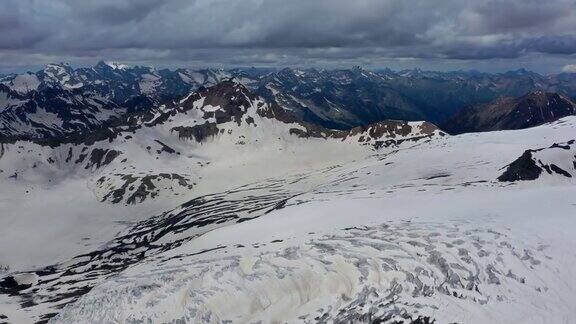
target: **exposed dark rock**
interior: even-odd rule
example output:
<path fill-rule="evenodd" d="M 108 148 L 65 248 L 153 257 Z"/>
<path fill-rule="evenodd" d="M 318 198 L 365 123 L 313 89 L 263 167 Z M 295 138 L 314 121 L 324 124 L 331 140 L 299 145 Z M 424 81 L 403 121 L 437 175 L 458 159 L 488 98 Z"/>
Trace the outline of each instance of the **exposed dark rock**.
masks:
<path fill-rule="evenodd" d="M 159 173 L 161 174 L 156 174 L 141 176 L 129 174 L 121 175 L 117 174 L 123 182 L 123 184 L 119 188 L 111 190 L 102 199 L 103 203 L 105 201 L 115 204 L 124 201 L 128 204 L 135 204 L 143 202 L 148 198 L 154 198 L 158 195 L 160 190 L 152 182 L 161 179 L 167 179 L 176 180 L 179 186 L 189 189 L 193 189 L 193 184 L 187 179 L 179 174 L 171 173 Z M 103 185 L 108 178 L 102 177 L 96 182 L 100 185 Z"/>
<path fill-rule="evenodd" d="M 158 140 L 155 140 L 155 142 L 156 142 L 162 146 L 161 151 L 168 152 L 166 153 L 172 154 L 177 152 L 172 148 L 170 147 Z"/>
<path fill-rule="evenodd" d="M 540 177 L 543 171 L 551 175 L 557 174 L 567 178 L 571 178 L 574 176 L 569 172 L 561 168 L 552 161 L 544 161 L 534 156 L 545 150 L 572 150 L 576 140 L 571 140 L 565 143 L 555 143 L 549 147 L 532 150 L 527 150 L 517 159 L 506 167 L 505 172 L 497 178 L 499 181 L 506 182 L 534 180 Z M 568 154 L 568 159 L 573 158 L 572 163 L 575 167 L 576 171 L 576 155 Z"/>
<path fill-rule="evenodd" d="M 134 204 L 137 202 L 142 202 L 149 196 L 153 198 L 159 194 L 153 190 L 156 188 L 152 181 L 152 177 L 145 177 L 141 179 L 141 183 L 128 199 L 125 201 L 129 204 Z"/>
<path fill-rule="evenodd" d="M 78 164 L 83 162 L 87 155 L 88 154 L 80 154 L 78 158 L 78 159 L 73 163 Z"/>
<path fill-rule="evenodd" d="M 110 164 L 115 158 L 119 156 L 122 152 L 110 149 L 102 149 L 96 148 L 91 151 L 89 160 L 85 167 L 87 169 L 94 167 L 97 169 L 103 166 Z"/>
<path fill-rule="evenodd" d="M 571 178 L 572 176 L 571 174 L 564 170 L 554 164 L 550 164 L 550 169 L 554 172 L 558 174 L 562 175 L 566 177 Z"/>
<path fill-rule="evenodd" d="M 17 293 L 17 292 L 28 288 L 32 286 L 29 284 L 19 284 L 16 279 L 12 276 L 8 276 L 0 280 L 0 293 L 7 294 L 12 294 Z"/>
<path fill-rule="evenodd" d="M 542 169 L 536 165 L 536 162 L 532 158 L 532 150 L 526 150 L 520 157 L 509 165 L 507 167 L 506 171 L 502 175 L 498 177 L 498 180 L 502 182 L 508 182 L 519 181 L 534 180 L 538 178 L 542 172 Z"/>
<path fill-rule="evenodd" d="M 72 156 L 72 151 L 73 151 L 72 147 L 70 147 L 68 153 L 67 157 L 65 161 L 68 163 L 71 160 Z"/>
<path fill-rule="evenodd" d="M 219 130 L 216 123 L 212 123 L 206 122 L 203 124 L 190 127 L 182 126 L 172 128 L 172 130 L 177 132 L 180 139 L 192 139 L 198 142 L 203 142 L 208 138 L 217 135 Z"/>

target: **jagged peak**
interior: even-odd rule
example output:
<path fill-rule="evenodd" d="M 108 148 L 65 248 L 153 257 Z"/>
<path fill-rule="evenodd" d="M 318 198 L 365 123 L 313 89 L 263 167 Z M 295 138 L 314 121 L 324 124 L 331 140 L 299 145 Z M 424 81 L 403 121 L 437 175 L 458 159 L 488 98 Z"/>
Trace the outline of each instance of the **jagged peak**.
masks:
<path fill-rule="evenodd" d="M 105 68 L 115 70 L 125 70 L 131 68 L 131 66 L 122 63 L 111 61 L 102 61 L 104 60 L 100 61 L 95 65 L 95 68 Z"/>
<path fill-rule="evenodd" d="M 49 72 L 53 72 L 57 71 L 59 73 L 68 73 L 73 71 L 73 69 L 70 63 L 65 62 L 62 62 L 58 63 L 50 63 L 46 64 L 43 70 L 45 73 Z"/>
<path fill-rule="evenodd" d="M 212 92 L 220 92 L 224 91 L 237 92 L 250 92 L 245 85 L 240 82 L 236 77 L 229 77 L 211 86 L 203 88 L 205 91 Z"/>
<path fill-rule="evenodd" d="M 45 68 L 57 67 L 70 68 L 71 66 L 71 64 L 67 62 L 61 62 L 59 63 L 49 63 L 45 65 Z"/>
<path fill-rule="evenodd" d="M 124 64 L 118 62 L 108 61 L 104 63 L 113 69 L 118 70 L 124 70 L 129 68 L 131 66 Z"/>
<path fill-rule="evenodd" d="M 188 95 L 178 102 L 177 106 L 182 106 L 178 109 L 190 110 L 189 109 L 193 108 L 194 103 L 201 99 L 203 100 L 203 104 L 209 104 L 213 106 L 226 105 L 232 104 L 245 106 L 251 104 L 248 102 L 255 100 L 257 96 L 248 89 L 238 80 L 232 77 L 208 87 L 201 87 L 197 90 L 190 93 Z"/>

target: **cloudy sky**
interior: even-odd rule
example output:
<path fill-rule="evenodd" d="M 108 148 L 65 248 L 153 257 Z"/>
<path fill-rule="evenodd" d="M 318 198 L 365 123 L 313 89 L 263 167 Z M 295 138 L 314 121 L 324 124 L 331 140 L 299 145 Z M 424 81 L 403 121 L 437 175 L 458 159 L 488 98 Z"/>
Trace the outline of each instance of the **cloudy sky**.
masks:
<path fill-rule="evenodd" d="M 542 73 L 576 70 L 576 0 L 279 0 L 1 0 L 0 23 L 0 72 L 13 72 L 39 68 L 49 62 L 69 62 L 75 65 L 90 65 L 101 59 L 164 67 L 247 66 L 294 66 L 347 67 L 358 64 L 368 68 L 388 67 L 394 69 L 418 67 L 437 70 L 476 69 L 486 71 L 499 71 L 524 67 Z"/>

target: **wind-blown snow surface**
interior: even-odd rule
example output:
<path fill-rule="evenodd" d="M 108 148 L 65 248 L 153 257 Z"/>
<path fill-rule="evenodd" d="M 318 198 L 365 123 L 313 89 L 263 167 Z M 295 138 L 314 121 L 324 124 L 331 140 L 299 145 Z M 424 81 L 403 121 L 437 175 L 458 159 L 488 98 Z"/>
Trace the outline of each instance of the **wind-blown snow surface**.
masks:
<path fill-rule="evenodd" d="M 555 143 L 567 143 L 576 137 L 576 118 L 572 117 L 532 129 L 434 138 L 407 145 L 387 147 L 375 151 L 352 142 L 288 136 L 281 139 L 253 131 L 240 135 L 265 142 L 235 145 L 239 129 L 233 128 L 234 136 L 214 138 L 219 143 L 196 145 L 190 164 L 206 166 L 188 169 L 196 190 L 181 189 L 182 196 L 168 196 L 132 206 L 118 205 L 99 207 L 80 186 L 85 183 L 84 164 L 78 167 L 77 177 L 55 175 L 63 183 L 43 189 L 31 185 L 35 173 L 27 172 L 2 189 L 3 209 L 13 216 L 1 234 L 21 231 L 38 246 L 48 241 L 60 247 L 57 253 L 46 247 L 51 258 L 26 260 L 28 251 L 15 234 L 1 242 L 12 245 L 1 253 L 15 288 L 0 290 L 0 312 L 7 322 L 30 322 L 51 318 L 56 323 L 165 322 L 294 322 L 405 321 L 435 319 L 440 323 L 545 323 L 573 323 L 576 300 L 576 237 L 576 189 L 573 178 L 554 173 L 530 181 L 502 182 L 496 180 L 525 150 L 551 147 Z M 66 223 L 47 207 L 43 216 L 43 200 L 27 199 L 28 208 L 15 204 L 25 189 L 40 196 L 52 189 L 52 197 L 72 195 L 78 205 L 87 203 L 83 216 L 65 218 L 75 220 L 71 226 L 92 222 L 77 229 L 78 237 L 62 237 L 32 224 Z M 139 162 L 141 170 L 157 170 L 161 165 L 128 144 L 113 147 Z M 534 155 L 548 165 L 552 163 L 568 168 L 568 162 L 555 160 L 576 155 L 571 146 L 571 153 Z M 144 129 L 134 137 L 147 146 L 164 129 Z M 180 175 L 187 169 L 173 166 L 170 158 L 162 157 L 167 173 L 178 169 Z M 179 152 L 187 152 L 184 143 L 162 142 Z M 75 214 L 64 200 L 56 204 L 68 215 Z M 13 212 L 27 210 L 26 222 Z M 85 247 L 78 243 L 84 235 L 91 237 Z M 114 221 L 132 221 L 124 228 Z M 290 128 L 278 124 L 263 129 Z M 148 151 L 159 150 L 162 156 L 162 144 Z M 256 124 L 274 121 L 256 120 Z"/>

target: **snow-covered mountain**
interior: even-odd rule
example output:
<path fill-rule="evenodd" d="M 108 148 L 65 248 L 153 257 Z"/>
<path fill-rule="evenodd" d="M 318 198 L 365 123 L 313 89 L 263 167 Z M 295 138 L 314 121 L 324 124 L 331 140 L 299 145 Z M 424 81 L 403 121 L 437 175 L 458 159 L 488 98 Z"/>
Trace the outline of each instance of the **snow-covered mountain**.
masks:
<path fill-rule="evenodd" d="M 110 127 L 122 123 L 124 119 L 134 114 L 145 112 L 166 102 L 179 98 L 201 87 L 212 86 L 226 79 L 236 77 L 238 81 L 250 84 L 251 80 L 242 71 L 206 70 L 194 71 L 183 69 L 173 71 L 167 69 L 157 70 L 151 67 L 131 66 L 118 63 L 101 61 L 93 67 L 73 69 L 69 64 L 49 64 L 43 70 L 33 73 L 5 76 L 0 79 L 0 136 L 13 140 L 22 139 L 55 143 L 63 141 L 63 137 L 83 136 L 100 128 Z"/>
<path fill-rule="evenodd" d="M 462 71 L 450 72 L 437 72 L 410 70 L 395 72 L 390 70 L 370 71 L 358 67 L 338 70 L 300 69 L 285 68 L 281 70 L 248 68 L 191 70 L 183 69 L 170 70 L 101 61 L 93 67 L 75 69 L 66 63 L 48 64 L 42 71 L 0 76 L 0 136 L 16 139 L 39 140 L 52 143 L 61 141 L 61 137 L 90 133 L 97 129 L 119 124 L 130 115 L 152 109 L 203 87 L 209 87 L 227 79 L 234 78 L 268 101 L 273 101 L 299 119 L 328 128 L 344 130 L 389 119 L 426 120 L 450 127 L 452 118 L 462 115 L 461 111 L 468 107 L 487 104 L 503 96 L 518 97 L 537 91 L 550 91 L 567 98 L 576 98 L 576 79 L 569 73 L 545 76 L 524 70 L 495 74 Z"/>
<path fill-rule="evenodd" d="M 301 122 L 274 104 L 267 103 L 236 81 L 225 81 L 209 88 L 203 88 L 177 101 L 170 102 L 156 109 L 131 117 L 125 124 L 109 128 L 83 141 L 60 143 L 52 147 L 28 141 L 1 144 L 0 173 L 2 177 L 2 195 L 6 201 L 23 199 L 29 203 L 12 204 L 7 214 L 19 216 L 11 228 L 44 221 L 60 224 L 50 230 L 48 226 L 28 244 L 21 245 L 21 254 L 33 257 L 36 253 L 29 248 L 67 228 L 75 228 L 64 236 L 61 242 L 43 251 L 43 256 L 30 263 L 15 256 L 2 255 L 3 263 L 13 271 L 72 258 L 115 238 L 113 234 L 120 225 L 116 223 L 120 214 L 122 220 L 147 222 L 148 217 L 184 204 L 199 197 L 256 181 L 269 181 L 270 177 L 295 173 L 310 167 L 327 167 L 338 161 L 344 161 L 372 154 L 378 150 L 411 146 L 446 135 L 430 123 L 389 121 L 347 131 L 336 131 Z M 87 290 L 149 253 L 153 254 L 160 251 L 150 245 L 150 250 L 137 257 L 127 250 L 122 267 L 110 266 L 109 262 L 117 262 L 118 254 L 97 266 L 96 272 L 86 271 L 82 283 Z M 199 228 L 196 235 L 244 218 L 256 217 L 263 209 L 264 200 L 255 199 L 253 212 L 247 210 L 246 216 L 234 212 L 216 221 L 193 220 Z M 40 302 L 42 292 L 34 296 L 45 310 L 58 308 L 53 301 L 70 302 L 81 295 L 70 292 L 79 288 L 74 285 L 61 288 L 69 292 Z M 33 215 L 30 206 L 54 195 L 75 199 L 72 205 L 65 199 L 43 211 L 42 215 Z M 1 290 L 7 294 L 15 294 L 26 299 L 20 285 L 13 282 L 19 275 L 4 278 Z M 17 250 L 10 233 L 4 233 L 2 245 Z M 67 281 L 69 267 L 67 271 L 47 271 Z M 99 223 L 101 227 L 95 234 L 91 222 Z M 88 207 L 78 216 L 77 206 Z M 180 238 L 169 245 L 180 245 Z M 49 313 L 43 311 L 36 320 Z M 271 161 L 265 156 L 276 156 Z M 85 217 L 96 218 L 86 222 Z M 63 249 L 61 244 L 73 247 Z"/>
<path fill-rule="evenodd" d="M 71 169 L 90 170 L 95 170 L 107 165 L 117 163 L 122 170 L 130 170 L 128 174 L 118 173 L 109 178 L 127 179 L 127 183 L 139 182 L 133 176 L 135 165 L 152 157 L 158 160 L 162 157 L 178 161 L 184 158 L 201 166 L 205 160 L 209 163 L 211 150 L 224 151 L 245 151 L 244 146 L 250 149 L 270 150 L 277 146 L 280 150 L 290 142 L 305 142 L 316 141 L 341 142 L 358 147 L 365 146 L 368 151 L 384 147 L 405 145 L 446 135 L 434 125 L 426 122 L 384 121 L 364 127 L 358 127 L 348 131 L 332 130 L 300 121 L 274 103 L 269 103 L 254 94 L 236 80 L 228 80 L 208 88 L 202 88 L 180 100 L 168 102 L 158 108 L 132 115 L 121 124 L 91 133 L 87 136 L 64 137 L 60 143 L 52 144 L 50 156 L 36 155 L 40 151 L 45 150 L 42 142 L 35 144 L 25 141 L 3 144 L 3 152 L 11 158 L 30 163 L 8 163 L 3 173 L 22 177 L 32 169 L 54 165 L 57 172 L 62 170 L 68 174 Z M 105 177 L 97 181 L 101 186 L 115 188 Z M 101 195 L 104 200 L 121 194 L 116 190 L 114 195 L 104 191 Z M 182 185 L 187 189 L 190 185 L 187 181 L 181 180 Z M 25 150 L 15 149 L 25 143 Z M 205 148 L 208 152 L 202 153 Z"/>
<path fill-rule="evenodd" d="M 287 68 L 275 73 L 270 74 L 262 78 L 259 83 L 258 93 L 269 100 L 275 100 L 282 107 L 296 114 L 304 120 L 331 128 L 338 128 L 343 129 L 387 119 L 396 119 L 419 120 L 425 119 L 425 115 L 413 101 L 388 85 L 386 79 L 375 73 L 357 67 L 349 70 L 318 70 L 314 69 L 302 70 Z"/>
<path fill-rule="evenodd" d="M 119 276 L 106 281 L 63 310 L 56 318 L 57 322 L 119 322 L 140 321 L 231 322 L 274 321 L 305 322 L 370 322 L 374 321 L 415 323 L 446 322 L 483 323 L 490 321 L 499 323 L 522 322 L 532 323 L 561 322 L 573 315 L 574 270 L 571 266 L 576 259 L 571 250 L 574 226 L 573 181 L 560 175 L 544 182 L 503 184 L 497 180 L 503 166 L 527 146 L 539 145 L 554 138 L 562 142 L 574 136 L 575 119 L 571 117 L 556 124 L 528 130 L 445 137 L 405 149 L 388 151 L 344 164 L 284 177 L 277 177 L 190 201 L 167 213 L 136 225 L 125 231 L 106 253 L 136 256 L 121 248 L 130 245 L 138 252 L 161 239 L 164 251 L 125 269 Z M 91 269 L 96 261 L 83 258 L 73 261 L 75 269 Z M 213 231 L 217 223 L 227 225 Z M 128 262 L 118 257 L 115 262 Z"/>
<path fill-rule="evenodd" d="M 305 121 L 279 101 L 259 96 L 259 87 L 238 77 L 197 89 L 147 109 L 136 110 L 79 136 L 59 136 L 57 142 L 19 139 L 0 140 L 0 247 L 0 322 L 108 323 L 153 322 L 323 322 L 452 323 L 569 322 L 573 315 L 576 255 L 572 251 L 575 227 L 576 117 L 570 116 L 535 128 L 449 136 L 431 123 L 388 120 L 344 130 L 335 130 Z M 25 95 L 7 87 L 5 103 L 43 91 L 39 89 Z M 109 65 L 113 74 L 129 67 Z"/>
<path fill-rule="evenodd" d="M 157 69 L 145 66 L 132 66 L 115 62 L 100 61 L 95 66 L 86 68 L 74 68 L 67 63 L 49 64 L 42 70 L 35 73 L 30 72 L 5 76 L 0 79 L 0 83 L 21 94 L 25 94 L 38 90 L 57 87 L 65 89 L 73 89 L 88 87 L 98 92 L 108 94 L 118 101 L 124 100 L 137 95 L 153 94 L 159 96 L 178 96 L 187 93 L 200 87 L 213 85 L 223 80 L 237 75 L 241 80 L 245 73 L 239 70 L 227 71 L 220 69 L 191 70 L 185 69 L 170 70 L 166 69 Z"/>
<path fill-rule="evenodd" d="M 243 71 L 167 72 L 103 62 L 90 69 L 76 69 L 56 64 L 15 83 L 18 76 L 3 77 L 0 91 L 2 135 L 0 147 L 0 322 L 108 323 L 113 322 L 367 322 L 406 323 L 565 322 L 573 317 L 576 255 L 572 254 L 576 187 L 576 119 L 573 115 L 534 128 L 451 136 L 427 121 L 379 120 L 368 125 L 338 130 L 313 123 L 301 113 L 307 109 L 320 117 L 321 105 L 311 110 L 309 102 L 351 102 L 345 91 L 358 92 L 358 107 L 371 101 L 367 89 L 386 86 L 384 79 L 432 77 L 423 71 L 378 74 L 358 69 L 337 72 L 287 70 L 260 75 Z M 336 105 L 322 117 L 337 122 Z"/>
<path fill-rule="evenodd" d="M 31 91 L 27 94 L 23 95 L 4 86 L 0 85 L 0 97 L 4 97 L 2 110 L 0 110 L 0 133 L 3 138 L 12 140 L 21 139 L 44 141 L 57 141 L 61 138 L 85 132 L 89 132 L 97 128 L 119 120 L 132 111 L 136 111 L 140 107 L 146 107 L 152 104 L 151 100 L 142 97 L 134 98 L 120 105 L 111 99 L 92 92 L 86 92 L 79 89 L 68 90 L 57 87 Z"/>
<path fill-rule="evenodd" d="M 465 108 L 488 103 L 500 97 L 521 97 L 531 92 L 542 91 L 554 92 L 569 98 L 576 98 L 576 74 L 564 74 L 544 76 L 524 70 L 493 74 L 470 71 L 443 72 L 423 71 L 418 69 L 395 72 L 391 70 L 371 71 L 356 67 L 352 69 L 338 70 L 294 69 L 288 68 L 261 77 L 258 83 L 258 93 L 268 99 L 274 99 L 283 107 L 297 114 L 304 120 L 331 128 L 339 128 L 344 129 L 385 119 L 428 120 L 437 123 L 444 123 L 450 118 Z"/>

